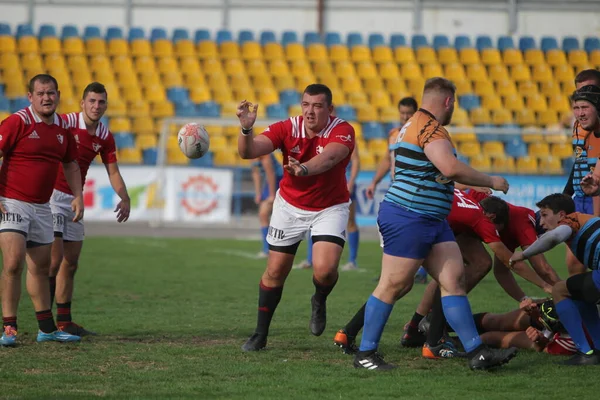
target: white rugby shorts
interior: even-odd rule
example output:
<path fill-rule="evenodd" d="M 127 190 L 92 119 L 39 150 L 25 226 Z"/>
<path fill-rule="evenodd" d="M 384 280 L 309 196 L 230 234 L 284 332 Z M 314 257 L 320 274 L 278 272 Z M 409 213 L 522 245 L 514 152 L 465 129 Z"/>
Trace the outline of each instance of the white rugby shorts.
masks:
<path fill-rule="evenodd" d="M 345 242 L 346 238 L 346 232 L 349 215 L 349 208 L 350 202 L 332 206 L 319 211 L 309 211 L 298 208 L 290 204 L 282 198 L 278 191 L 275 198 L 267 237 L 267 241 L 270 245 L 275 246 L 284 247 L 293 245 L 308 237 L 309 231 L 312 237 L 322 235 L 333 236 L 339 238 Z"/>
<path fill-rule="evenodd" d="M 53 218 L 53 226 L 54 236 L 63 238 L 63 240 L 70 241 L 84 241 L 84 227 L 83 220 L 79 220 L 78 222 L 72 222 L 75 215 L 71 208 L 71 203 L 74 198 L 74 196 L 55 189 L 51 197 L 50 202 Z"/>
<path fill-rule="evenodd" d="M 7 212 L 1 216 L 0 227 L 0 232 L 17 232 L 24 235 L 29 245 L 43 245 L 50 244 L 54 241 L 52 212 L 49 203 L 41 204 L 31 203 L 19 200 L 2 197 L 0 197 L 0 201 Z"/>

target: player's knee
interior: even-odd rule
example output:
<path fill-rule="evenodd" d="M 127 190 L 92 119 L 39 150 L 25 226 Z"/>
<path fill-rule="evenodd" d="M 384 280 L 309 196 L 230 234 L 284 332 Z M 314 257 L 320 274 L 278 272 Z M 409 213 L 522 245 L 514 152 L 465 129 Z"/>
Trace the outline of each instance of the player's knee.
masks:
<path fill-rule="evenodd" d="M 565 298 L 569 297 L 569 292 L 566 283 L 566 281 L 560 281 L 553 286 L 552 293 L 553 298 L 555 302 L 555 303 Z"/>
<path fill-rule="evenodd" d="M 3 268 L 2 270 L 3 274 L 10 276 L 18 276 L 22 274 L 23 268 L 23 264 L 21 260 L 17 259 L 8 259 L 5 257 L 3 264 Z"/>

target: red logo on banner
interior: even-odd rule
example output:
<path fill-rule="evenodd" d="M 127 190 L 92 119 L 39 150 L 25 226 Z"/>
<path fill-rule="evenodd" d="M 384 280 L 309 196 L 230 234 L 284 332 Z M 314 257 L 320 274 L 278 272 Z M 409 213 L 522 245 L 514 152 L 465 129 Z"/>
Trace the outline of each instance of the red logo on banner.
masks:
<path fill-rule="evenodd" d="M 218 202 L 217 195 L 219 186 L 210 177 L 202 175 L 191 177 L 185 182 L 181 186 L 183 194 L 181 204 L 188 213 L 198 216 L 201 215 L 208 214 L 218 206 Z"/>

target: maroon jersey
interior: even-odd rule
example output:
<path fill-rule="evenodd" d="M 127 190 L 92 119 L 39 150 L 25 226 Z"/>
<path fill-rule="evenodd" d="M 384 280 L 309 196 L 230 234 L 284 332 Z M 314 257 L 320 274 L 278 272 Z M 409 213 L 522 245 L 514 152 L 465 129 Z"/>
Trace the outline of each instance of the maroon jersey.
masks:
<path fill-rule="evenodd" d="M 478 202 L 471 198 L 468 194 L 457 189 L 454 189 L 454 197 L 451 211 L 447 218 L 449 224 L 455 235 L 466 232 L 472 232 L 477 236 L 485 243 L 492 243 L 501 241 L 499 234 L 496 229 L 494 224 L 484 215 L 483 211 Z"/>

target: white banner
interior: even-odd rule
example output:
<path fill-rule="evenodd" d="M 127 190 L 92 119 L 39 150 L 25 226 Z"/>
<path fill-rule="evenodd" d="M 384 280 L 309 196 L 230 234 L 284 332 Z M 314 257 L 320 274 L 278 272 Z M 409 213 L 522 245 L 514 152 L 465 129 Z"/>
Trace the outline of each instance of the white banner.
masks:
<path fill-rule="evenodd" d="M 131 199 L 131 221 L 142 221 L 161 220 L 187 222 L 229 222 L 230 216 L 233 176 L 232 171 L 216 169 L 167 167 L 163 172 L 165 177 L 163 199 L 157 194 L 158 182 L 158 171 L 156 167 L 147 166 L 121 166 L 120 169 Z M 84 191 L 85 221 L 114 221 L 116 217 L 114 210 L 120 199 L 111 187 L 105 167 L 101 165 L 92 165 L 88 172 Z"/>

